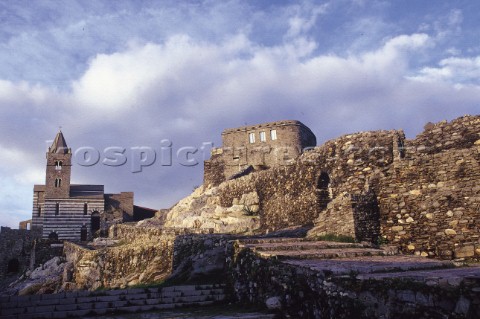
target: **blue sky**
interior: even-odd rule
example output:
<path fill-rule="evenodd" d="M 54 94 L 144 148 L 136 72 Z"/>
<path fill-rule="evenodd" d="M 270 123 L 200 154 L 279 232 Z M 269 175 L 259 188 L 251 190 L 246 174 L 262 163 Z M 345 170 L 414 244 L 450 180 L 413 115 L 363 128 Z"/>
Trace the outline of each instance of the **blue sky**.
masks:
<path fill-rule="evenodd" d="M 220 133 L 225 128 L 284 119 L 299 119 L 313 130 L 319 143 L 347 133 L 381 129 L 404 129 L 409 139 L 421 132 L 425 123 L 452 119 L 465 114 L 480 114 L 480 1 L 384 1 L 368 0 L 302 1 L 233 1 L 0 1 L 0 160 L 0 224 L 15 227 L 30 216 L 33 184 L 42 184 L 44 180 L 46 141 L 53 139 L 60 125 L 72 150 L 87 146 L 101 150 L 110 146 L 124 147 L 128 158 L 132 147 L 142 146 L 155 148 L 159 157 L 163 139 L 172 141 L 174 151 L 183 146 L 200 147 L 204 141 L 220 146 Z M 158 161 L 139 173 L 132 173 L 129 165 L 111 167 L 99 164 L 87 168 L 74 163 L 73 183 L 105 184 L 108 192 L 135 191 L 136 204 L 158 208 L 169 207 L 202 182 L 203 165 L 185 167 L 174 161 L 174 166 L 163 166 Z"/>

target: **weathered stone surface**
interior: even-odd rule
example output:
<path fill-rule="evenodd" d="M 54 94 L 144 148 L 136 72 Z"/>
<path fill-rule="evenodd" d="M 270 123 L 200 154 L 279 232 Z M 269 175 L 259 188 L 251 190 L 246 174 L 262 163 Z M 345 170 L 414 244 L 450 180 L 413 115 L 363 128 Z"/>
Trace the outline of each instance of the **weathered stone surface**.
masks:
<path fill-rule="evenodd" d="M 454 256 L 457 258 L 464 258 L 473 257 L 475 254 L 475 249 L 474 245 L 469 245 L 467 246 L 459 247 L 454 250 Z"/>

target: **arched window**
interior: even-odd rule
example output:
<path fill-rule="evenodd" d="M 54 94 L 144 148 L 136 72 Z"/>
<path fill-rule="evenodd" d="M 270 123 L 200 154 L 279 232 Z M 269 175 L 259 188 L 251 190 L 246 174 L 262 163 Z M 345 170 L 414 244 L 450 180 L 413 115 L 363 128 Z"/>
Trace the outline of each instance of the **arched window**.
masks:
<path fill-rule="evenodd" d="M 88 203 L 84 203 L 83 212 L 84 215 L 87 215 L 88 211 Z"/>
<path fill-rule="evenodd" d="M 52 231 L 49 235 L 48 238 L 51 240 L 58 240 L 58 234 L 56 232 Z"/>
<path fill-rule="evenodd" d="M 59 178 L 56 178 L 55 181 L 55 186 L 56 188 L 61 187 L 61 182 L 63 181 Z"/>
<path fill-rule="evenodd" d="M 57 201 L 55 208 L 55 215 L 59 215 L 59 204 Z"/>
<path fill-rule="evenodd" d="M 55 161 L 55 170 L 60 170 L 62 169 L 62 165 L 63 165 L 62 161 Z"/>

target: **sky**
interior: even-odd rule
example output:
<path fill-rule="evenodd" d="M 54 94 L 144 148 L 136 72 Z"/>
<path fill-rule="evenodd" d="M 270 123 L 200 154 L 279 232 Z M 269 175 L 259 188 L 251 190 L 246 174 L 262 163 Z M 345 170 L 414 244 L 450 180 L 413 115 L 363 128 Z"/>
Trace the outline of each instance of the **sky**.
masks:
<path fill-rule="evenodd" d="M 134 191 L 136 205 L 167 209 L 202 183 L 203 160 L 208 157 L 209 143 L 221 147 L 221 131 L 228 128 L 287 119 L 299 120 L 312 129 L 319 144 L 344 134 L 381 129 L 403 129 L 409 139 L 420 133 L 426 123 L 453 119 L 466 114 L 478 115 L 480 110 L 480 1 L 422 0 L 393 0 L 269 1 L 265 0 L 183 1 L 32 1 L 6 0 L 0 2 L 0 202 L 0 225 L 18 228 L 18 222 L 31 218 L 33 184 L 45 183 L 45 152 L 60 127 L 73 154 L 72 183 L 105 185 L 106 192 Z M 115 150 L 117 161 L 110 161 Z"/>

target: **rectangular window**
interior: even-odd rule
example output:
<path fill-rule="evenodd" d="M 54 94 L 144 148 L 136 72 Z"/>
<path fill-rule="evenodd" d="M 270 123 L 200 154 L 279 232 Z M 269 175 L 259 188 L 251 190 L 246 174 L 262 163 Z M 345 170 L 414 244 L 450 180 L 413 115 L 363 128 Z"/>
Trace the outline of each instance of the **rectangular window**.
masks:
<path fill-rule="evenodd" d="M 249 133 L 249 142 L 251 143 L 255 143 L 255 133 Z"/>
<path fill-rule="evenodd" d="M 271 130 L 270 132 L 271 140 L 277 140 L 277 134 L 276 130 Z"/>
<path fill-rule="evenodd" d="M 57 201 L 55 209 L 55 215 L 59 215 L 59 204 Z"/>
<path fill-rule="evenodd" d="M 84 215 L 87 215 L 88 209 L 88 204 L 86 203 L 84 203 L 84 207 L 83 211 Z"/>
<path fill-rule="evenodd" d="M 37 210 L 37 216 L 40 217 L 41 215 L 41 207 L 39 206 Z"/>
<path fill-rule="evenodd" d="M 266 133 L 264 132 L 260 132 L 260 141 L 262 142 L 266 142 Z"/>

